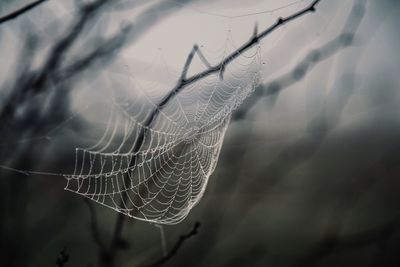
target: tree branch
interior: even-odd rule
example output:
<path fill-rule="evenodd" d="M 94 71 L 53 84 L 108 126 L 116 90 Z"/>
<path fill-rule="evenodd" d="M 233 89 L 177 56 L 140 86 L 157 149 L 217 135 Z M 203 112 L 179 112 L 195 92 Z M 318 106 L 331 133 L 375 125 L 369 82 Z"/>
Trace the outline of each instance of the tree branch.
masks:
<path fill-rule="evenodd" d="M 204 55 L 201 51 L 197 44 L 195 44 L 192 49 L 187 58 L 181 75 L 180 80 L 186 80 L 188 70 L 191 64 L 195 54 L 197 53 L 199 57 L 206 66 L 208 68 L 212 68 L 211 64 L 208 62 Z"/>
<path fill-rule="evenodd" d="M 19 9 L 1 17 L 0 18 L 0 24 L 4 23 L 11 20 L 15 19 L 21 15 L 28 12 L 34 8 L 49 0 L 38 0 L 36 1 L 31 3 Z"/>
<path fill-rule="evenodd" d="M 131 152 L 133 154 L 139 151 L 144 143 L 145 136 L 147 135 L 147 130 L 157 117 L 161 109 L 171 100 L 173 96 L 179 93 L 186 86 L 219 71 L 235 59 L 242 53 L 246 51 L 258 43 L 263 38 L 272 33 L 273 31 L 287 23 L 308 13 L 315 11 L 315 6 L 322 0 L 314 0 L 309 6 L 285 18 L 279 18 L 277 22 L 258 34 L 258 29 L 256 27 L 252 36 L 249 41 L 248 41 L 221 61 L 221 62 L 214 66 L 210 66 L 207 70 L 195 74 L 188 78 L 186 78 L 187 71 L 193 59 L 195 52 L 198 51 L 195 45 L 189 54 L 183 69 L 181 77 L 176 86 L 157 104 L 155 109 L 150 114 L 144 122 L 134 146 Z M 119 212 L 114 230 L 113 240 L 110 250 L 114 252 L 117 242 L 120 238 L 125 220 L 125 215 Z M 125 184 L 130 184 L 130 179 L 128 175 L 125 175 Z M 132 157 L 129 165 L 133 166 L 136 160 L 136 157 Z M 123 198 L 127 198 L 125 194 Z M 137 211 L 132 210 L 132 213 Z M 207 62 L 208 63 L 205 59 L 203 62 Z"/>
<path fill-rule="evenodd" d="M 108 0 L 97 0 L 82 7 L 79 18 L 76 21 L 62 38 L 53 45 L 42 67 L 36 71 L 28 72 L 29 76 L 25 81 L 19 82 L 12 92 L 7 101 L 0 111 L 0 120 L 7 123 L 7 119 L 13 116 L 17 105 L 22 103 L 34 95 L 45 91 L 49 82 L 55 80 L 56 74 L 65 55 L 81 34 L 86 26 L 95 16 L 102 6 L 106 4 Z"/>
<path fill-rule="evenodd" d="M 60 252 L 58 256 L 56 261 L 56 265 L 59 267 L 61 267 L 65 266 L 65 265 L 69 260 L 70 256 L 67 251 L 66 247 L 64 247 Z"/>
<path fill-rule="evenodd" d="M 134 153 L 140 150 L 144 142 L 144 139 L 147 133 L 147 129 L 156 118 L 161 109 L 168 103 L 170 99 L 186 86 L 223 69 L 228 64 L 239 56 L 239 55 L 258 43 L 260 39 L 265 37 L 284 24 L 302 16 L 307 13 L 315 11 L 315 6 L 322 0 L 314 0 L 309 6 L 294 14 L 283 19 L 281 18 L 274 24 L 259 34 L 256 26 L 251 39 L 215 66 L 211 66 L 199 49 L 197 45 L 194 46 L 188 56 L 182 72 L 181 77 L 177 84 L 158 104 L 144 123 L 144 127 L 142 127 L 132 151 Z M 111 266 L 113 263 L 113 258 L 121 238 L 126 216 L 119 212 L 114 228 L 114 231 L 110 247 L 107 251 L 107 255 L 112 258 L 106 259 Z M 202 61 L 209 68 L 204 71 L 187 78 L 186 75 L 195 54 L 196 52 Z M 125 184 L 130 184 L 130 179 L 128 175 L 125 175 Z M 136 158 L 133 156 L 129 165 L 134 165 Z M 173 251 L 175 251 L 171 255 L 175 254 L 180 245 Z M 127 198 L 125 194 L 123 198 Z M 173 256 L 169 256 L 166 260 Z"/>
<path fill-rule="evenodd" d="M 234 51 L 220 62 L 216 65 L 206 70 L 193 75 L 188 78 L 179 80 L 177 85 L 157 104 L 157 106 L 146 120 L 142 129 L 139 135 L 136 143 L 134 148 L 132 152 L 135 153 L 139 151 L 143 144 L 144 138 L 146 134 L 146 130 L 153 122 L 156 118 L 161 109 L 170 101 L 172 97 L 180 92 L 184 87 L 208 76 L 219 71 L 224 69 L 226 65 L 227 65 L 241 54 L 257 44 L 260 40 L 264 38 L 280 27 L 287 23 L 296 19 L 308 13 L 315 11 L 315 6 L 322 0 L 314 0 L 309 6 L 285 18 L 279 18 L 276 23 L 272 25 L 257 35 L 256 36 L 257 31 L 255 30 L 250 40 L 245 43 L 235 51 Z M 191 62 L 190 57 L 193 57 L 193 51 L 188 55 L 189 59 L 185 62 Z"/>
<path fill-rule="evenodd" d="M 258 101 L 263 97 L 274 97 L 272 101 L 275 102 L 277 98 L 276 98 L 283 90 L 300 81 L 319 63 L 335 55 L 340 51 L 352 45 L 352 42 L 343 42 L 344 36 L 350 37 L 353 34 L 345 34 L 343 33 L 325 44 L 311 51 L 288 72 L 266 83 L 259 85 L 255 91 L 256 97 L 249 99 L 247 103 L 243 103 L 241 107 L 234 113 L 232 119 L 237 120 L 244 118 L 250 106 L 254 105 Z"/>
<path fill-rule="evenodd" d="M 169 252 L 163 257 L 150 264 L 146 265 L 143 266 L 146 267 L 156 267 L 160 266 L 164 264 L 177 254 L 177 253 L 184 243 L 193 236 L 197 234 L 198 232 L 198 228 L 200 227 L 200 223 L 196 222 L 193 227 L 191 231 L 186 234 L 180 236 L 178 240 Z"/>
<path fill-rule="evenodd" d="M 220 70 L 225 68 L 225 66 L 235 59 L 241 54 L 257 44 L 260 40 L 264 38 L 285 24 L 302 16 L 308 13 L 315 11 L 315 6 L 322 0 L 314 0 L 309 6 L 304 9 L 285 18 L 279 18 L 276 23 L 272 25 L 259 34 L 257 35 L 253 35 L 252 38 L 245 43 L 235 51 L 234 51 L 220 62 L 220 63 L 209 69 L 194 75 L 189 78 L 185 80 L 180 82 L 172 92 L 177 93 L 184 87 L 189 84 L 193 83 Z M 171 93 L 160 103 L 161 107 L 166 104 L 169 100 Z"/>
<path fill-rule="evenodd" d="M 279 76 L 268 82 L 260 85 L 258 87 L 255 91 L 256 97 L 248 98 L 233 115 L 232 119 L 236 120 L 244 118 L 250 106 L 254 105 L 262 97 L 271 97 L 272 104 L 276 101 L 280 92 L 292 85 L 300 81 L 319 63 L 335 55 L 341 50 L 354 45 L 356 33 L 365 13 L 365 6 L 362 1 L 358 1 L 353 6 L 350 14 L 341 33 L 323 45 L 312 50 L 288 72 Z"/>

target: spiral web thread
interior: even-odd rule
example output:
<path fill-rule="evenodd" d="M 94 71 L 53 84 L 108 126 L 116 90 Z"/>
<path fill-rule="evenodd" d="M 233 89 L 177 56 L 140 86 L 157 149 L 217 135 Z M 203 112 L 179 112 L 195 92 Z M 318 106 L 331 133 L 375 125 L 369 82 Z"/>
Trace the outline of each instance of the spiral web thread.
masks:
<path fill-rule="evenodd" d="M 83 148 L 76 148 L 75 169 L 72 175 L 63 175 L 67 180 L 66 190 L 72 191 L 124 214 L 137 219 L 159 224 L 175 224 L 183 220 L 203 196 L 208 180 L 216 166 L 225 134 L 232 113 L 253 90 L 259 82 L 260 47 L 256 46 L 241 55 L 220 72 L 188 85 L 171 99 L 159 112 L 157 117 L 150 126 L 145 126 L 145 121 L 165 94 L 165 86 L 155 82 L 150 82 L 144 85 L 131 78 L 128 92 L 113 92 L 112 102 L 109 119 L 103 135 L 94 146 Z M 225 46 L 218 51 L 204 51 L 208 60 L 212 54 L 220 55 L 213 58 L 217 62 L 237 49 L 229 36 Z M 139 151 L 132 152 L 142 130 L 146 130 L 145 138 Z M 169 75 L 179 77 L 178 73 L 170 73 Z"/>

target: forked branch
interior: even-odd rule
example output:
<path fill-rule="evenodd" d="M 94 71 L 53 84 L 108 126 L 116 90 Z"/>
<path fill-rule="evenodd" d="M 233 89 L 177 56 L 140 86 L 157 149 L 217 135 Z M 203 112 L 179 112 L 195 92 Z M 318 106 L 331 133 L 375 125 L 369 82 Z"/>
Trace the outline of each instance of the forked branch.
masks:
<path fill-rule="evenodd" d="M 204 78 L 226 68 L 224 67 L 243 53 L 254 46 L 261 40 L 285 24 L 298 18 L 308 13 L 315 11 L 317 4 L 322 0 L 315 0 L 305 8 L 285 18 L 280 18 L 272 25 L 263 31 L 259 33 L 257 27 L 256 27 L 252 36 L 247 42 L 241 45 L 238 49 L 234 51 L 217 64 L 208 68 L 208 69 L 193 75 L 188 78 L 185 78 L 188 69 L 193 58 L 195 49 L 192 50 L 187 59 L 181 78 L 176 85 L 157 105 L 157 106 L 146 120 L 142 129 L 139 135 L 133 151 L 131 152 L 135 153 L 139 151 L 143 144 L 144 138 L 146 134 L 146 130 L 153 122 L 162 108 L 177 94 L 186 86 Z"/>
<path fill-rule="evenodd" d="M 208 62 L 204 55 L 201 51 L 197 44 L 195 44 L 188 56 L 184 65 L 180 80 L 186 80 L 187 78 L 187 73 L 190 66 L 196 53 L 204 64 L 205 64 L 207 68 L 212 68 L 211 64 Z"/>
<path fill-rule="evenodd" d="M 136 154 L 143 146 L 147 130 L 155 120 L 159 113 L 168 102 L 186 86 L 204 78 L 219 71 L 243 53 L 257 44 L 261 40 L 283 25 L 300 17 L 308 13 L 314 12 L 317 5 L 321 0 L 314 0 L 312 3 L 303 9 L 285 18 L 280 18 L 272 25 L 258 34 L 258 28 L 256 27 L 250 39 L 217 64 L 213 66 L 209 64 L 205 57 L 203 58 L 201 53 L 197 46 L 192 49 L 187 58 L 180 79 L 175 86 L 156 106 L 144 122 L 134 146 L 131 152 L 132 154 Z M 193 60 L 195 53 L 198 53 L 200 57 L 206 65 L 209 65 L 208 69 L 202 71 L 187 78 L 187 72 Z M 119 240 L 122 234 L 122 231 L 126 216 L 119 212 L 114 229 L 113 240 L 111 247 L 111 251 L 115 251 L 116 240 Z M 130 178 L 127 174 L 124 179 L 128 185 L 130 181 Z M 136 158 L 132 157 L 130 165 L 134 165 Z M 171 258 L 175 253 L 170 256 Z"/>
<path fill-rule="evenodd" d="M 162 265 L 168 261 L 177 254 L 178 251 L 185 242 L 193 236 L 197 234 L 198 232 L 198 228 L 200 227 L 200 223 L 196 222 L 193 227 L 191 231 L 186 234 L 180 236 L 178 240 L 169 252 L 165 256 L 154 262 L 150 264 L 146 265 L 143 266 L 145 267 L 157 267 Z"/>
<path fill-rule="evenodd" d="M 193 83 L 222 69 L 232 61 L 249 49 L 256 45 L 259 41 L 267 36 L 285 24 L 298 18 L 308 13 L 315 11 L 315 6 L 322 0 L 314 0 L 310 5 L 302 10 L 295 13 L 285 18 L 280 18 L 272 25 L 257 35 L 257 26 L 255 29 L 254 33 L 250 39 L 236 50 L 229 55 L 216 65 L 204 71 L 198 73 L 184 80 L 179 82 L 173 91 L 175 93 L 179 92 L 182 88 L 189 84 Z"/>

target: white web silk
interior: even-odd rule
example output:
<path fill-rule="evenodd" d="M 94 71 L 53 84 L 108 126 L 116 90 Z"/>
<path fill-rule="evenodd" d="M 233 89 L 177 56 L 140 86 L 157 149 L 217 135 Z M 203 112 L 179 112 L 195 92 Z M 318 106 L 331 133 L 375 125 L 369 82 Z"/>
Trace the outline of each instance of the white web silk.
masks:
<path fill-rule="evenodd" d="M 224 138 L 232 113 L 253 90 L 259 82 L 259 46 L 249 50 L 227 65 L 225 69 L 186 86 L 171 98 L 165 106 L 158 110 L 158 115 L 150 125 L 146 126 L 145 122 L 162 98 L 161 90 L 165 96 L 166 92 L 157 82 L 144 86 L 132 85 L 127 93 L 115 92 L 108 122 L 103 135 L 97 143 L 89 148 L 76 148 L 75 169 L 73 175 L 63 175 L 67 180 L 66 189 L 77 193 L 126 215 L 137 219 L 160 224 L 175 224 L 183 220 L 203 196 L 208 180 L 216 166 Z M 230 40 L 222 51 L 223 55 L 218 58 L 219 61 L 236 49 Z M 134 147 L 142 131 L 146 132 L 143 143 L 138 151 L 134 153 Z"/>

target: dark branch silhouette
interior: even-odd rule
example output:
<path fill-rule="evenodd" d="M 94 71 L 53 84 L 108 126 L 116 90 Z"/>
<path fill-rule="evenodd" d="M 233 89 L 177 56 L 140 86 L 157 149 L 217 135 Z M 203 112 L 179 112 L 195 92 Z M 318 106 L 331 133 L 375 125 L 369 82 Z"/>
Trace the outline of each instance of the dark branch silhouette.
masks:
<path fill-rule="evenodd" d="M 73 87 L 73 82 L 66 80 L 77 76 L 90 67 L 95 61 L 111 59 L 126 42 L 126 38 L 128 34 L 136 39 L 149 25 L 140 25 L 133 28 L 128 26 L 116 35 L 109 38 L 96 40 L 95 47 L 76 59 L 72 59 L 70 65 L 64 66 L 64 60 L 85 31 L 90 30 L 105 5 L 112 2 L 105 0 L 96 0 L 80 6 L 76 18 L 60 39 L 56 40 L 50 47 L 40 67 L 32 67 L 32 60 L 37 50 L 37 36 L 30 32 L 21 52 L 21 59 L 17 67 L 15 81 L 11 86 L 0 110 L 0 133 L 4 141 L 8 139 L 16 139 L 16 133 L 22 135 L 26 134 L 37 135 L 65 118 L 68 113 L 69 95 Z M 34 147 L 24 144 L 12 149 L 13 157 L 10 159 L 28 168 L 33 163 L 27 152 Z M 13 256 L 19 252 L 19 244 L 14 247 L 9 246 L 5 254 L 5 262 L 9 261 L 11 265 L 20 258 Z M 10 186 L 17 186 L 23 188 L 28 179 L 10 179 Z M 98 232 L 96 220 L 92 220 L 93 232 L 93 237 L 100 245 L 100 238 L 95 238 Z M 14 12 L 14 16 L 24 14 L 30 9 L 27 8 Z M 22 217 L 25 209 L 21 207 L 13 207 L 17 210 L 22 210 L 14 216 Z M 17 115 L 16 111 L 22 107 L 28 111 Z M 24 194 L 20 189 L 21 195 L 14 196 L 21 199 L 21 204 Z M 24 222 L 25 218 L 14 218 L 19 222 Z M 51 105 L 44 106 L 44 97 Z M 22 230 L 24 226 L 14 225 Z M 8 154 L 4 148 L 3 155 Z M 132 31 L 126 32 L 127 27 Z M 121 247 L 123 242 L 118 242 Z M 39 103 L 38 98 L 43 102 Z M 92 214 L 94 218 L 94 208 Z"/>
<path fill-rule="evenodd" d="M 73 84 L 57 79 L 61 65 L 71 48 L 78 40 L 84 30 L 90 30 L 93 25 L 89 23 L 97 18 L 105 3 L 110 1 L 102 0 L 96 0 L 82 6 L 72 24 L 59 39 L 50 44 L 42 58 L 44 62 L 38 66 L 34 66 L 34 60 L 37 53 L 39 53 L 40 35 L 34 32 L 27 32 L 23 40 L 18 64 L 16 64 L 15 75 L 12 82 L 4 83 L 3 99 L 0 111 L 0 134 L 4 143 L 11 142 L 19 138 L 23 138 L 28 135 L 38 136 L 59 122 L 65 120 L 69 111 L 69 92 L 73 89 Z M 25 257 L 24 244 L 29 241 L 25 238 L 26 220 L 26 203 L 28 203 L 26 191 L 28 181 L 27 177 L 17 178 L 10 175 L 5 184 L 5 190 L 13 190 L 19 188 L 12 197 L 19 200 L 10 209 L 9 217 L 14 221 L 9 231 L 1 233 L 1 240 L 12 240 L 11 237 L 19 242 L 12 242 L 4 249 L 2 253 L 5 264 L 9 266 L 25 266 L 29 258 Z M 2 162 L 15 167 L 33 169 L 36 160 L 31 153 L 36 147 L 29 143 L 22 143 L 17 146 L 3 146 L 1 156 Z M 9 200 L 9 195 L 1 195 L 1 202 Z M 24 9 L 13 15 L 27 14 L 28 9 Z"/>
<path fill-rule="evenodd" d="M 247 42 L 243 44 L 235 51 L 234 51 L 226 57 L 219 63 L 206 70 L 193 75 L 187 78 L 180 79 L 175 87 L 157 104 L 157 108 L 153 110 L 153 111 L 147 119 L 144 124 L 146 126 L 150 126 L 156 118 L 161 109 L 169 102 L 172 97 L 180 92 L 184 88 L 188 85 L 193 83 L 210 75 L 219 72 L 224 72 L 225 66 L 249 49 L 256 45 L 259 41 L 267 36 L 283 25 L 300 17 L 308 13 L 315 11 L 315 6 L 322 0 L 315 0 L 307 7 L 285 18 L 279 18 L 276 23 L 272 25 L 260 33 L 258 35 L 256 30 L 253 35 Z M 146 134 L 145 126 L 139 135 L 138 140 L 134 147 L 133 152 L 139 151 L 143 144 L 144 138 Z M 189 67 L 186 63 L 182 74 L 186 74 L 187 70 Z M 189 58 L 194 56 L 192 51 L 189 55 Z M 191 63 L 191 58 L 186 61 Z"/>
<path fill-rule="evenodd" d="M 139 151 L 143 145 L 145 137 L 147 133 L 147 129 L 154 121 L 157 117 L 160 111 L 172 98 L 188 85 L 224 69 L 226 65 L 235 59 L 241 54 L 255 45 L 263 38 L 270 34 L 275 30 L 285 24 L 310 12 L 315 12 L 315 6 L 322 0 L 316 0 L 307 7 L 285 18 L 279 18 L 276 23 L 269 27 L 258 35 L 253 35 L 251 39 L 229 55 L 216 65 L 201 72 L 193 75 L 188 78 L 185 78 L 186 74 L 195 52 L 195 47 L 189 55 L 183 70 L 181 78 L 173 89 L 157 104 L 155 108 L 145 121 L 134 147 L 131 153 L 135 153 Z M 133 156 L 131 164 L 136 160 Z M 256 30 L 254 34 L 257 34 Z"/>
<path fill-rule="evenodd" d="M 202 60 L 201 53 L 196 45 L 189 54 L 183 69 L 181 77 L 177 84 L 156 106 L 144 122 L 134 146 L 131 152 L 133 155 L 140 150 L 144 143 L 145 137 L 147 134 L 147 130 L 155 120 L 159 113 L 168 102 L 186 86 L 217 72 L 222 71 L 225 67 L 227 65 L 235 59 L 241 54 L 257 44 L 261 40 L 283 25 L 300 17 L 310 12 L 314 12 L 317 5 L 321 0 L 315 0 L 305 8 L 285 18 L 279 18 L 277 22 L 258 34 L 258 30 L 255 30 L 251 38 L 219 63 L 214 66 L 209 67 L 208 69 L 199 73 L 193 75 L 187 78 L 186 75 L 195 53 L 198 52 Z M 115 224 L 112 244 L 110 250 L 114 251 L 117 244 L 121 237 L 126 215 L 119 213 Z M 130 184 L 130 178 L 127 174 L 124 180 L 125 184 Z M 136 158 L 133 156 L 129 165 L 134 165 Z M 121 203 L 126 201 L 127 195 L 125 194 L 122 198 Z M 203 62 L 207 65 L 209 63 L 204 58 Z"/>
<path fill-rule="evenodd" d="M 96 6 L 89 5 L 82 9 L 80 18 L 69 33 L 54 47 L 42 69 L 34 72 L 26 72 L 31 79 L 26 81 L 29 86 L 22 87 L 25 91 L 28 87 L 26 96 L 24 90 L 19 91 L 16 98 L 11 98 L 12 105 L 10 109 L 2 110 L 0 116 L 13 114 L 13 107 L 20 103 L 45 90 L 50 83 L 54 84 L 55 80 L 64 81 L 77 75 L 99 60 L 107 60 L 111 58 L 110 51 L 116 51 L 126 42 L 131 26 L 127 27 L 122 31 L 109 39 L 105 40 L 93 50 L 67 66 L 61 66 L 61 62 L 67 51 L 73 44 L 87 24 L 88 20 L 96 13 L 104 1 L 94 1 L 100 5 Z M 221 62 L 215 65 L 209 63 L 197 45 L 193 47 L 185 62 L 180 79 L 170 93 L 163 98 L 146 122 L 146 126 L 151 126 L 157 117 L 160 110 L 177 94 L 187 86 L 209 75 L 219 72 L 222 79 L 225 67 L 242 53 L 249 49 L 276 29 L 286 23 L 302 16 L 307 13 L 315 11 L 315 7 L 321 0 L 316 0 L 308 7 L 286 18 L 278 19 L 276 23 L 260 33 L 256 25 L 252 36 L 249 41 L 245 43 Z M 334 55 L 340 50 L 353 44 L 354 34 L 349 30 L 326 44 L 312 51 L 286 75 L 279 77 L 273 81 L 257 88 L 257 94 L 264 96 L 276 96 L 286 87 L 303 79 L 306 74 L 318 63 Z M 92 238 L 99 248 L 101 261 L 106 266 L 112 266 L 117 251 L 126 247 L 126 242 L 121 238 L 126 216 L 118 213 L 110 246 L 106 245 L 102 240 L 95 209 L 89 199 L 85 199 L 90 211 L 91 221 Z M 384 241 L 393 231 L 393 225 L 389 223 L 381 228 L 362 233 L 343 239 L 328 237 L 321 241 L 319 251 L 311 253 L 313 258 L 321 257 L 341 248 L 354 247 L 368 243 Z M 186 240 L 195 235 L 200 224 L 196 223 L 191 232 L 181 236 L 177 242 L 166 256 L 146 266 L 150 267 L 162 265 L 175 256 Z M 208 69 L 187 78 L 188 71 L 196 53 Z M 8 19 L 0 18 L 0 23 L 13 19 L 37 6 L 47 0 L 40 0 L 27 6 L 32 6 L 24 11 L 18 10 L 5 17 L 15 14 Z M 140 150 L 147 130 L 143 130 L 138 141 L 135 146 L 134 150 Z M 63 251 L 59 254 L 64 257 L 56 265 L 63 266 L 69 259 Z"/>
<path fill-rule="evenodd" d="M 188 56 L 187 57 L 180 79 L 182 81 L 187 79 L 187 73 L 195 55 L 196 54 L 197 54 L 207 68 L 212 68 L 211 64 L 209 63 L 201 51 L 197 44 L 195 44 Z"/>
<path fill-rule="evenodd" d="M 364 16 L 365 10 L 365 4 L 363 0 L 355 2 L 347 22 L 341 33 L 338 37 L 321 47 L 321 51 L 315 50 L 312 52 L 302 61 L 298 64 L 288 73 L 265 85 L 259 91 L 261 96 L 264 95 L 271 98 L 276 98 L 283 89 L 302 79 L 307 72 L 318 62 L 322 61 L 327 56 L 331 56 L 338 49 L 344 48 L 350 45 L 357 30 Z M 295 167 L 309 159 L 315 154 L 329 132 L 336 126 L 337 120 L 330 125 L 326 125 L 325 118 L 320 118 L 309 122 L 307 134 L 279 153 L 262 171 L 268 174 L 268 187 L 271 187 L 286 176 Z M 347 103 L 348 97 L 344 97 L 339 105 L 343 106 Z M 350 92 L 354 85 L 347 85 L 347 90 Z M 280 168 L 281 162 L 285 162 L 285 168 Z M 338 117 L 343 109 L 339 109 L 336 115 Z M 348 76 L 340 78 L 345 82 Z M 248 186 L 253 186 L 250 180 Z M 258 201 L 255 197 L 252 201 Z M 252 204 L 248 202 L 246 205 Z M 276 99 L 271 100 L 276 102 Z M 257 101 L 258 98 L 253 100 Z"/>
<path fill-rule="evenodd" d="M 107 1 L 105 0 L 98 0 L 82 7 L 79 18 L 71 27 L 67 34 L 54 44 L 43 65 L 39 70 L 22 73 L 23 76 L 20 83 L 17 84 L 6 103 L 2 108 L 0 115 L 0 120 L 4 123 L 8 123 L 10 119 L 14 116 L 15 110 L 19 105 L 32 97 L 32 95 L 38 94 L 48 89 L 50 83 L 56 80 L 61 62 L 66 54 L 85 28 L 89 21 L 93 19 L 100 9 Z"/>
<path fill-rule="evenodd" d="M 238 110 L 233 113 L 232 120 L 238 120 L 244 118 L 251 107 L 263 97 L 269 98 L 269 104 L 274 104 L 282 91 L 294 84 L 299 82 L 321 62 L 336 55 L 344 49 L 354 44 L 353 40 L 354 36 L 353 33 L 342 33 L 334 39 L 319 47 L 312 50 L 288 72 L 264 84 L 257 86 L 254 95 L 256 96 L 251 96 L 240 106 Z"/>
<path fill-rule="evenodd" d="M 196 222 L 193 227 L 191 231 L 186 234 L 180 236 L 178 240 L 169 252 L 165 256 L 158 260 L 150 264 L 144 265 L 142 266 L 145 267 L 156 267 L 161 266 L 164 264 L 177 254 L 179 250 L 186 241 L 198 233 L 198 228 L 200 227 L 200 223 Z"/>
<path fill-rule="evenodd" d="M 275 101 L 281 92 L 293 84 L 303 81 L 304 77 L 318 64 L 327 59 L 337 54 L 344 49 L 355 44 L 358 28 L 363 18 L 365 11 L 365 1 L 361 0 L 355 2 L 343 28 L 338 35 L 331 40 L 319 47 L 314 49 L 284 74 L 259 86 L 252 95 L 251 94 L 233 115 L 232 120 L 238 120 L 244 118 L 252 106 L 258 101 L 264 99 L 268 101 Z M 261 198 L 268 194 L 268 190 L 272 188 L 278 181 L 282 181 L 292 170 L 309 159 L 317 150 L 323 139 L 317 139 L 314 141 L 308 137 L 297 140 L 286 148 L 275 157 L 273 157 L 272 161 L 263 168 L 259 178 L 257 173 L 250 179 L 241 180 L 242 176 L 238 175 L 229 178 L 229 184 L 224 184 L 223 193 L 234 192 L 240 180 L 240 185 L 243 191 L 257 193 L 246 199 L 243 203 L 242 208 L 235 207 L 239 211 L 240 217 L 245 217 L 248 211 L 248 207 L 255 205 Z M 225 229 L 227 221 L 222 219 L 220 214 L 215 214 L 214 209 L 208 209 L 206 213 L 205 217 L 210 218 L 215 218 L 212 227 L 209 227 L 207 232 L 201 235 L 204 241 L 199 241 L 199 247 L 195 247 L 197 259 L 203 259 L 218 243 L 218 239 L 222 237 L 217 234 Z M 234 159 L 238 164 L 237 169 L 229 162 L 232 173 L 239 172 L 244 166 L 240 163 L 245 161 L 247 145 L 245 144 L 237 155 L 242 155 L 241 157 L 235 156 Z M 224 206 L 235 201 L 236 194 L 231 193 L 228 197 L 220 199 L 219 205 Z M 250 142 L 248 136 L 244 136 L 240 142 Z M 301 77 L 293 75 L 300 69 L 303 74 Z M 208 247 L 202 247 L 200 242 L 206 242 Z M 202 266 L 202 261 L 198 261 L 194 266 Z M 180 265 L 186 265 L 183 261 Z M 229 264 L 222 266 L 232 266 Z M 214 205 L 205 203 L 205 205 Z"/>
<path fill-rule="evenodd" d="M 19 9 L 1 17 L 0 18 L 0 24 L 4 23 L 11 20 L 15 19 L 20 16 L 28 12 L 38 6 L 49 0 L 38 0 L 36 1 L 31 3 Z"/>
<path fill-rule="evenodd" d="M 321 46 L 312 50 L 289 71 L 274 79 L 258 86 L 253 97 L 251 96 L 245 101 L 233 115 L 232 119 L 236 120 L 244 118 L 252 105 L 264 97 L 268 98 L 270 104 L 274 104 L 276 102 L 279 95 L 283 90 L 298 82 L 302 81 L 305 76 L 319 63 L 335 55 L 342 50 L 355 44 L 356 38 L 356 32 L 363 18 L 365 12 L 365 8 L 364 4 L 358 1 L 353 7 L 344 27 L 339 35 Z"/>

